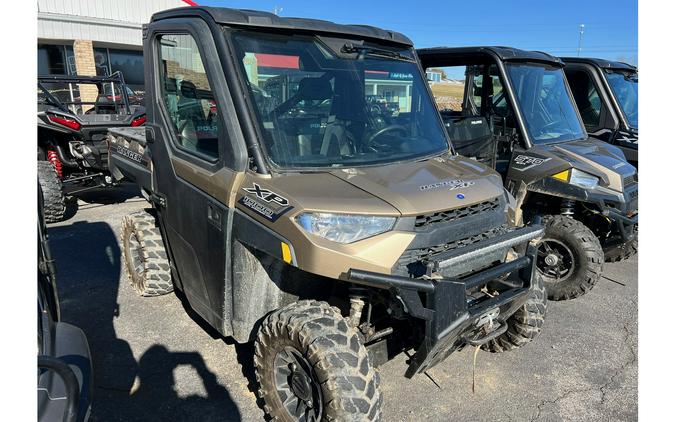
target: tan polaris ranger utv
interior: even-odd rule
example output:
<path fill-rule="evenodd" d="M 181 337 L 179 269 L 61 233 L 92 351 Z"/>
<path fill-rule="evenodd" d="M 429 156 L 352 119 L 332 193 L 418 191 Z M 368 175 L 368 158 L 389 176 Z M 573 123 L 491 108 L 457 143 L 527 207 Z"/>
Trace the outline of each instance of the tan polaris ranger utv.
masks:
<path fill-rule="evenodd" d="M 382 398 L 376 366 L 401 352 L 413 353 L 405 376 L 411 377 L 444 360 L 449 354 L 470 344 L 496 353 L 520 347 L 540 334 L 546 311 L 546 296 L 535 270 L 536 248 L 533 243 L 544 229 L 538 225 L 516 229 L 507 225 L 507 214 L 514 212 L 512 200 L 495 171 L 454 154 L 409 39 L 400 34 L 371 27 L 278 17 L 269 13 L 198 7 L 156 13 L 144 31 L 147 127 L 110 131 L 111 166 L 114 176 L 135 179 L 154 208 L 128 216 L 123 222 L 123 260 L 132 285 L 142 295 L 153 296 L 181 289 L 193 309 L 219 332 L 240 342 L 255 341 L 255 370 L 266 413 L 276 421 L 382 420 Z M 398 103 L 397 113 L 371 107 L 373 94 Z"/>
<path fill-rule="evenodd" d="M 558 300 L 575 298 L 589 291 L 600 277 L 604 262 L 627 258 L 637 251 L 638 193 L 637 170 L 627 162 L 621 149 L 587 135 L 564 74 L 562 60 L 547 54 L 504 47 L 472 47 L 450 48 L 441 47 L 418 50 L 419 58 L 431 81 L 432 89 L 454 147 L 459 154 L 489 165 L 502 175 L 506 187 L 516 199 L 518 220 L 530 221 L 540 215 L 546 223 L 546 233 L 539 248 L 537 267 L 543 278 L 549 299 Z"/>

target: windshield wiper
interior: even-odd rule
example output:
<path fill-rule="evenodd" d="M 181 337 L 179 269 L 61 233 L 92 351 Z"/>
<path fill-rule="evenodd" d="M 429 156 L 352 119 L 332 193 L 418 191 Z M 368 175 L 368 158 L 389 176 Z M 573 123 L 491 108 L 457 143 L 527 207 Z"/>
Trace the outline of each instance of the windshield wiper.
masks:
<path fill-rule="evenodd" d="M 340 52 L 347 53 L 358 53 L 357 59 L 362 56 L 366 56 L 385 58 L 402 61 L 415 63 L 415 60 L 409 57 L 403 55 L 397 52 L 385 49 L 375 47 L 371 47 L 356 45 L 348 42 L 343 45 Z"/>

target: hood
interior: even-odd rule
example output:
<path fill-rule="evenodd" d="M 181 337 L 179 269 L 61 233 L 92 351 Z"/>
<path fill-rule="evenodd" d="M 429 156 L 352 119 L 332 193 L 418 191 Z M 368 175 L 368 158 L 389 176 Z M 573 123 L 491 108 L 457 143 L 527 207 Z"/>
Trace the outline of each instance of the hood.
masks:
<path fill-rule="evenodd" d="M 623 179 L 636 173 L 635 168 L 627 162 L 624 154 L 619 148 L 594 138 L 557 144 L 537 146 L 536 148 L 568 163 L 569 166 L 599 177 L 605 186 L 617 191 L 623 191 Z"/>
<path fill-rule="evenodd" d="M 501 177 L 492 170 L 472 160 L 457 156 L 444 156 L 423 161 L 362 168 L 336 169 L 324 172 L 300 173 L 288 173 L 266 178 L 248 176 L 236 196 L 239 201 L 247 201 L 249 208 L 254 205 L 251 200 L 263 204 L 269 220 L 273 221 L 287 211 L 290 216 L 303 210 L 306 211 L 382 215 L 411 216 L 463 207 L 489 200 L 504 194 Z"/>
<path fill-rule="evenodd" d="M 494 171 L 472 160 L 458 156 L 443 156 L 423 161 L 353 169 L 332 170 L 330 174 L 363 191 L 370 193 L 394 207 L 404 216 L 422 214 L 467 206 L 503 195 L 504 191 L 501 179 Z"/>

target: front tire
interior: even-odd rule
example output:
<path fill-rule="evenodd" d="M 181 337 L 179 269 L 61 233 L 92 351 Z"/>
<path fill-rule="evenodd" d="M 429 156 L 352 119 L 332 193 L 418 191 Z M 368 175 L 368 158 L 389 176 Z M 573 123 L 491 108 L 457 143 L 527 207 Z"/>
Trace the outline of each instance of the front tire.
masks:
<path fill-rule="evenodd" d="M 542 278 L 550 300 L 569 300 L 583 295 L 592 289 L 601 276 L 604 260 L 604 254 L 598 239 L 592 231 L 582 223 L 570 217 L 558 215 L 545 217 L 546 229 L 543 238 L 540 242 L 537 260 L 537 269 Z"/>
<path fill-rule="evenodd" d="M 156 224 L 155 217 L 145 211 L 140 211 L 127 216 L 123 219 L 121 240 L 122 246 L 122 255 L 125 271 L 135 291 L 142 296 L 158 296 L 173 292 L 173 286 L 170 267 L 160 231 Z"/>
<path fill-rule="evenodd" d="M 63 192 L 62 183 L 53 165 L 47 161 L 38 161 L 38 178 L 43 194 L 44 214 L 46 223 L 54 223 L 62 220 L 64 216 L 66 208 L 65 197 Z"/>
<path fill-rule="evenodd" d="M 370 358 L 355 329 L 348 324 L 337 308 L 329 306 L 326 302 L 302 300 L 275 311 L 264 320 L 256 338 L 254 361 L 256 377 L 259 384 L 259 396 L 264 402 L 265 411 L 273 421 L 293 422 L 298 420 L 317 421 L 381 421 L 382 396 L 379 390 L 379 374 L 371 363 Z"/>
<path fill-rule="evenodd" d="M 485 350 L 496 353 L 517 349 L 534 340 L 541 332 L 545 319 L 547 311 L 547 296 L 541 276 L 535 272 L 534 276 L 532 289 L 526 303 L 507 319 L 508 328 L 506 332 L 495 339 L 490 341 L 484 346 Z"/>

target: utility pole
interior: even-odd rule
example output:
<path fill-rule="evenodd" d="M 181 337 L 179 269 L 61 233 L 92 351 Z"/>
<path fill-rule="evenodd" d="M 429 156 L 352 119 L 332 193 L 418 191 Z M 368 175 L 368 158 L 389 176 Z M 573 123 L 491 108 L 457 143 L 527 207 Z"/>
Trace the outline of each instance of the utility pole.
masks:
<path fill-rule="evenodd" d="M 283 7 L 274 5 L 274 8 L 273 13 L 278 16 L 279 16 L 282 11 L 283 11 Z"/>
<path fill-rule="evenodd" d="M 581 56 L 580 55 L 581 50 L 582 46 L 582 39 L 584 32 L 585 26 L 584 24 L 580 24 L 579 31 L 578 47 L 577 52 L 577 57 Z"/>

